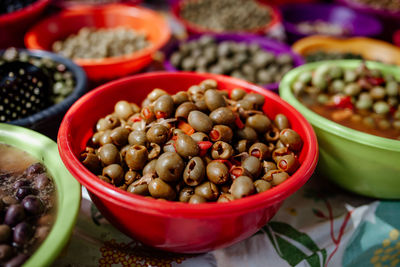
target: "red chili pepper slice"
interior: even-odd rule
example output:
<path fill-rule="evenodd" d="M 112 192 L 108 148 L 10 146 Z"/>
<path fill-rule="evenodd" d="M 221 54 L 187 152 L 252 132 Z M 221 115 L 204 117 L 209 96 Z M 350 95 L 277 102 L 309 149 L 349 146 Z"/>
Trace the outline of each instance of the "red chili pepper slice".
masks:
<path fill-rule="evenodd" d="M 167 116 L 167 114 L 165 112 L 161 111 L 157 111 L 156 114 L 156 118 L 158 119 L 162 118 L 166 118 Z"/>
<path fill-rule="evenodd" d="M 145 119 L 150 119 L 152 117 L 153 113 L 149 108 L 145 108 L 142 110 L 142 114 Z"/>
<path fill-rule="evenodd" d="M 370 83 L 375 86 L 381 85 L 384 84 L 385 80 L 381 77 L 368 77 L 367 79 L 369 83 Z"/>
<path fill-rule="evenodd" d="M 244 124 L 243 123 L 238 115 L 236 115 L 235 122 L 236 126 L 240 129 L 243 129 L 244 128 Z"/>
<path fill-rule="evenodd" d="M 133 122 L 138 122 L 142 120 L 142 118 L 138 116 L 134 116 L 136 117 L 132 117 L 130 120 Z"/>
<path fill-rule="evenodd" d="M 208 141 L 200 141 L 202 142 L 198 142 L 198 145 L 200 149 L 200 151 L 199 155 L 201 156 L 205 156 L 208 150 L 213 144 L 212 142 Z"/>
<path fill-rule="evenodd" d="M 224 164 L 229 168 L 227 169 L 231 169 L 233 165 L 232 164 L 229 160 L 223 159 L 217 159 L 216 161 L 220 162 Z"/>
<path fill-rule="evenodd" d="M 236 179 L 237 177 L 242 176 L 243 172 L 244 172 L 242 167 L 238 166 L 232 166 L 232 169 L 230 171 L 232 179 Z"/>
<path fill-rule="evenodd" d="M 219 140 L 220 136 L 220 133 L 216 130 L 214 129 L 213 131 L 212 129 L 209 135 L 212 141 L 216 141 Z"/>
<path fill-rule="evenodd" d="M 349 96 L 340 96 L 338 95 L 333 97 L 334 104 L 333 107 L 336 108 L 346 108 L 353 109 L 354 107 L 353 103 L 351 101 L 351 97 Z"/>

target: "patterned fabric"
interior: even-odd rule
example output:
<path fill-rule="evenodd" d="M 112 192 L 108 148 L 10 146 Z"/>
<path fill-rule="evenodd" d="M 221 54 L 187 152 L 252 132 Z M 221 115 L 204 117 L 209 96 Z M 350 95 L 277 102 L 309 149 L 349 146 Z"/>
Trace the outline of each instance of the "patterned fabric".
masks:
<path fill-rule="evenodd" d="M 85 191 L 81 210 L 75 230 L 68 247 L 53 266 L 158 266 L 166 267 L 179 266 L 201 267 L 224 266 L 238 267 L 249 266 L 261 267 L 270 266 L 309 266 L 313 267 L 336 266 L 371 266 L 375 267 L 392 266 L 400 266 L 400 202 L 390 201 L 375 201 L 346 193 L 316 175 L 303 188 L 287 199 L 275 217 L 257 233 L 251 237 L 237 244 L 227 248 L 200 255 L 182 255 L 157 251 L 129 238 L 118 231 L 104 219 L 91 202 Z"/>

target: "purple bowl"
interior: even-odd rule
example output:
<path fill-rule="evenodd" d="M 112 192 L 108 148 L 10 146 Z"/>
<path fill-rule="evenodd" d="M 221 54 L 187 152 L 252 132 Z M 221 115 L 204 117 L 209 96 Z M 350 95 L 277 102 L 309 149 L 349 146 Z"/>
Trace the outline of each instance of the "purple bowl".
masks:
<path fill-rule="evenodd" d="M 299 55 L 293 52 L 289 46 L 280 42 L 269 39 L 255 35 L 245 34 L 206 34 L 213 37 L 214 37 L 218 44 L 219 43 L 225 41 L 231 41 L 249 44 L 253 43 L 257 43 L 262 49 L 272 53 L 276 55 L 283 53 L 289 53 L 293 59 L 294 67 L 304 64 L 303 58 Z M 174 67 L 169 60 L 170 56 L 177 50 L 180 44 L 186 42 L 199 39 L 203 35 L 193 35 L 186 40 L 182 42 L 176 42 L 171 44 L 165 48 L 164 53 L 165 53 L 164 68 L 168 71 L 175 72 L 180 71 Z M 276 93 L 278 93 L 279 86 L 279 82 L 263 85 L 263 87 Z"/>
<path fill-rule="evenodd" d="M 378 36 L 382 31 L 382 24 L 375 18 L 366 14 L 362 14 L 344 6 L 327 4 L 310 4 L 289 4 L 281 7 L 283 22 L 289 41 L 292 42 L 310 35 L 298 31 L 297 26 L 298 23 L 306 21 L 314 21 L 319 20 L 342 26 L 350 30 L 350 33 L 346 35 L 346 37 L 361 36 Z"/>

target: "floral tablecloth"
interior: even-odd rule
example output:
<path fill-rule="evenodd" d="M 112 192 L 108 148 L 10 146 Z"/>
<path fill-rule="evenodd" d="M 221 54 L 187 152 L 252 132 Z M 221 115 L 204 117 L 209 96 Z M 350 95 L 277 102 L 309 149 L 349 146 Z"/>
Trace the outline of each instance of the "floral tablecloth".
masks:
<path fill-rule="evenodd" d="M 273 219 L 258 232 L 251 237 L 231 247 L 197 255 L 183 255 L 161 252 L 150 248 L 122 234 L 105 220 L 92 203 L 84 189 L 81 210 L 69 245 L 55 262 L 54 266 L 160 266 L 166 267 L 175 266 L 189 267 L 226 266 L 236 267 L 253 266 L 309 266 L 313 267 L 326 266 L 372 266 L 377 267 L 392 266 L 400 266 L 400 202 L 392 201 L 378 201 L 361 197 L 345 192 L 318 176 L 314 176 L 303 188 L 287 199 Z"/>

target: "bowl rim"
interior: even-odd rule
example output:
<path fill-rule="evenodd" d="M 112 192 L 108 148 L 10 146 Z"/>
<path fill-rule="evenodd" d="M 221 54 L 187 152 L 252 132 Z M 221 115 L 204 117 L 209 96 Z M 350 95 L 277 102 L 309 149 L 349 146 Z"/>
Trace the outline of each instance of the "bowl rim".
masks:
<path fill-rule="evenodd" d="M 11 13 L 4 14 L 0 15 L 0 24 L 5 24 L 13 22 L 22 19 L 29 14 L 35 11 L 45 8 L 51 1 L 52 0 L 37 0 L 37 1 L 23 8 L 18 10 Z"/>
<path fill-rule="evenodd" d="M 400 17 L 400 10 L 396 12 L 392 12 L 388 9 L 380 9 L 374 8 L 369 5 L 361 3 L 358 3 L 352 0 L 335 0 L 338 4 L 344 5 L 353 9 L 356 9 L 356 11 L 361 11 L 366 13 L 373 14 L 381 16 L 386 16 L 384 17 L 390 16 L 390 17 L 399 19 Z"/>
<path fill-rule="evenodd" d="M 18 126 L 2 123 L 0 123 L 0 143 L 5 143 L 24 151 L 41 161 L 47 161 L 45 165 L 52 177 L 56 186 L 57 192 L 57 205 L 56 220 L 47 237 L 37 250 L 31 256 L 24 264 L 25 267 L 48 266 L 53 262 L 68 242 L 78 216 L 80 208 L 81 194 L 81 186 L 72 176 L 64 166 L 59 156 L 56 143 L 52 140 L 45 136 L 32 130 Z M 36 150 L 46 148 L 42 151 L 37 153 L 33 152 L 32 148 L 26 150 L 26 147 L 32 147 Z M 31 154 L 41 154 L 39 158 Z"/>
<path fill-rule="evenodd" d="M 174 67 L 171 63 L 170 59 L 172 54 L 177 51 L 179 46 L 184 43 L 187 43 L 191 41 L 200 39 L 203 35 L 211 36 L 216 39 L 218 43 L 224 41 L 229 41 L 231 40 L 237 43 L 256 43 L 262 46 L 277 47 L 282 50 L 283 53 L 287 53 L 291 55 L 293 59 L 293 67 L 296 67 L 305 64 L 305 61 L 301 55 L 296 52 L 288 45 L 279 41 L 259 36 L 254 34 L 244 33 L 225 33 L 223 34 L 199 34 L 191 35 L 189 38 L 171 43 L 164 49 L 165 59 L 163 63 L 164 68 L 168 71 L 174 72 L 181 71 Z M 279 88 L 279 82 L 259 85 L 267 89 L 277 92 Z M 267 49 L 261 48 L 263 50 L 269 52 Z M 239 38 L 243 39 L 242 41 L 238 41 Z M 271 52 L 275 55 L 277 53 Z M 223 40 L 218 40 L 219 39 L 225 39 Z"/>
<path fill-rule="evenodd" d="M 328 119 L 312 111 L 302 104 L 293 94 L 291 89 L 291 85 L 296 77 L 301 73 L 305 71 L 310 71 L 323 64 L 335 64 L 345 68 L 355 68 L 364 61 L 360 60 L 328 60 L 326 61 L 322 61 L 305 64 L 288 72 L 281 82 L 279 92 L 282 98 L 289 103 L 306 117 L 307 119 L 314 127 L 347 140 L 368 146 L 386 150 L 400 152 L 400 141 L 373 135 L 347 127 Z M 369 61 L 365 61 L 368 67 L 379 69 L 385 72 L 389 72 L 400 78 L 400 71 L 397 66 L 392 66 L 377 62 Z"/>
<path fill-rule="evenodd" d="M 26 53 L 30 56 L 40 58 L 49 58 L 54 61 L 62 64 L 66 66 L 68 70 L 72 72 L 76 82 L 74 89 L 64 100 L 58 103 L 52 105 L 30 116 L 16 120 L 11 121 L 7 123 L 23 126 L 33 125 L 46 118 L 51 115 L 58 114 L 65 111 L 81 96 L 85 93 L 88 85 L 87 77 L 85 71 L 79 66 L 72 61 L 61 56 L 57 54 L 46 51 L 41 50 L 21 49 L 17 49 L 18 53 L 22 52 Z M 0 50 L 1 55 L 7 50 Z"/>
<path fill-rule="evenodd" d="M 281 6 L 281 10 L 283 21 L 284 27 L 287 32 L 301 36 L 311 36 L 314 34 L 309 34 L 303 33 L 297 30 L 297 25 L 290 20 L 284 14 L 290 10 L 306 8 L 311 9 L 315 8 L 318 9 L 328 9 L 332 10 L 339 9 L 345 10 L 348 12 L 352 13 L 355 17 L 362 18 L 369 20 L 369 23 L 373 24 L 372 31 L 369 27 L 362 36 L 375 36 L 381 33 L 383 28 L 381 22 L 376 18 L 368 14 L 358 13 L 354 10 L 347 6 L 337 4 L 327 3 L 289 3 Z M 345 35 L 333 36 L 336 37 L 346 37 L 361 36 L 357 29 L 361 29 L 361 27 L 356 26 L 349 34 Z M 326 36 L 331 36 L 330 34 Z"/>
<path fill-rule="evenodd" d="M 170 10 L 174 17 L 190 32 L 200 34 L 211 33 L 215 34 L 232 33 L 242 32 L 246 33 L 262 34 L 268 32 L 280 23 L 282 19 L 280 12 L 278 8 L 272 5 L 267 4 L 264 2 L 256 1 L 262 6 L 269 11 L 271 18 L 270 22 L 263 26 L 247 30 L 231 31 L 217 31 L 210 29 L 202 27 L 199 25 L 190 22 L 180 16 L 180 12 L 183 5 L 188 1 L 197 1 L 195 0 L 179 0 L 172 4 Z"/>
<path fill-rule="evenodd" d="M 41 21 L 34 25 L 25 35 L 24 40 L 26 47 L 34 49 L 39 49 L 49 51 L 38 43 L 36 39 L 38 39 L 37 30 L 54 21 L 58 21 L 60 18 L 73 19 L 78 16 L 90 16 L 95 13 L 100 12 L 104 13 L 109 12 L 116 12 L 117 15 L 120 12 L 135 14 L 141 13 L 142 14 L 146 13 L 152 17 L 152 23 L 159 25 L 162 34 L 160 40 L 156 43 L 151 42 L 149 46 L 136 52 L 116 57 L 111 57 L 100 59 L 72 59 L 75 63 L 83 67 L 107 66 L 115 64 L 123 64 L 149 57 L 165 45 L 170 38 L 171 34 L 168 23 L 164 17 L 155 11 L 142 7 L 119 3 L 120 4 L 106 4 L 99 6 L 80 5 L 73 8 L 64 10 Z M 127 27 L 131 29 L 133 27 Z"/>
<path fill-rule="evenodd" d="M 99 87 L 88 93 L 78 100 L 68 111 L 61 124 L 58 136 L 58 148 L 62 159 L 67 168 L 76 179 L 90 191 L 101 198 L 120 206 L 123 205 L 127 208 L 149 214 L 166 217 L 171 216 L 199 218 L 205 217 L 226 216 L 233 213 L 237 214 L 244 213 L 279 203 L 296 191 L 310 178 L 316 166 L 318 158 L 318 146 L 316 136 L 311 126 L 302 115 L 277 95 L 269 91 L 245 81 L 227 76 L 211 74 L 200 74 L 189 72 L 179 72 L 175 73 L 165 72 L 153 72 L 132 76 L 113 81 Z M 198 77 L 216 79 L 220 82 L 228 81 L 233 82 L 238 86 L 262 94 L 266 97 L 272 99 L 277 102 L 290 112 L 294 114 L 295 118 L 300 121 L 305 133 L 305 139 L 304 143 L 307 143 L 304 161 L 299 169 L 286 181 L 280 185 L 265 192 L 254 195 L 227 203 L 207 203 L 199 205 L 193 205 L 171 201 L 160 201 L 129 193 L 100 180 L 84 166 L 74 154 L 70 140 L 70 126 L 72 118 L 79 108 L 92 98 L 101 94 L 103 90 L 111 90 L 112 87 L 138 80 L 150 80 L 161 77 L 169 77 L 174 77 L 189 78 L 194 76 Z"/>

